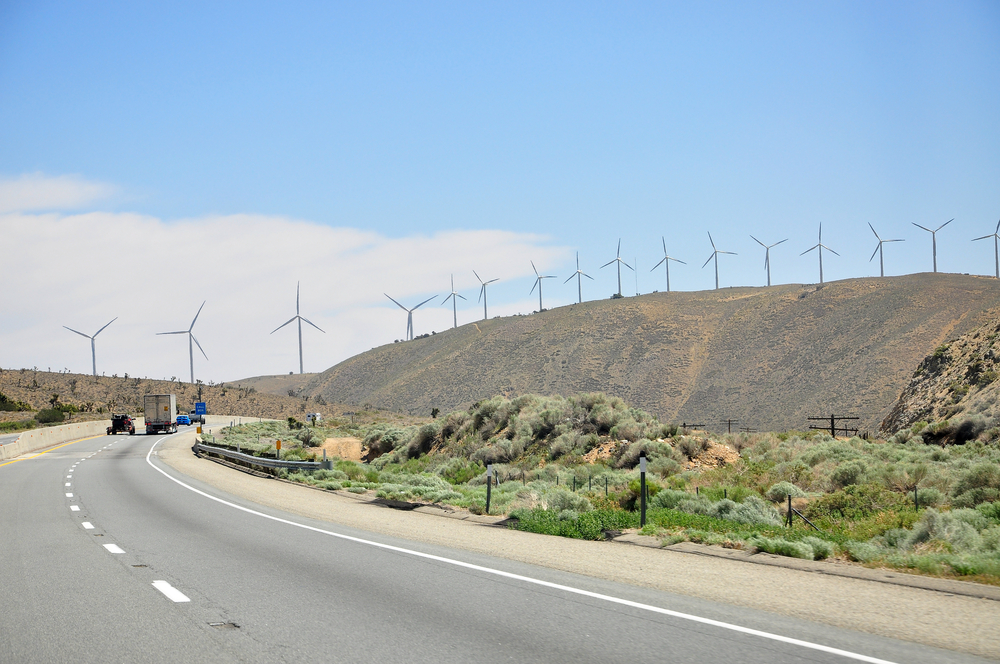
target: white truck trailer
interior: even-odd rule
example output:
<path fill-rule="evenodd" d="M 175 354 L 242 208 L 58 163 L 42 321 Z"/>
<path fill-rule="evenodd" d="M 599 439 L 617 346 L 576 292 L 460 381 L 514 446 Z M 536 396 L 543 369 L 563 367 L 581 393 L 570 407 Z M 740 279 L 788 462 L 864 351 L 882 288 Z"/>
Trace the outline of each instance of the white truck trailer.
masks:
<path fill-rule="evenodd" d="M 176 433 L 177 429 L 176 418 L 177 418 L 176 399 L 175 394 L 162 394 L 158 395 L 144 395 L 144 414 L 146 434 L 165 433 Z"/>

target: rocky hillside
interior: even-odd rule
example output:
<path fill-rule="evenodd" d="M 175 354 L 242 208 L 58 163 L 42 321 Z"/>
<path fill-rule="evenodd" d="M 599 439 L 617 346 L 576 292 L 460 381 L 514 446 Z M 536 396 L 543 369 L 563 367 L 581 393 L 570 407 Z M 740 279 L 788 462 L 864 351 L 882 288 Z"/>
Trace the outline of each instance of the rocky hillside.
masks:
<path fill-rule="evenodd" d="M 296 393 L 336 403 L 371 404 L 389 410 L 427 415 L 434 407 L 446 412 L 492 396 L 531 393 L 550 395 L 598 391 L 617 396 L 667 422 L 702 424 L 719 431 L 724 420 L 734 419 L 733 430 L 744 427 L 760 430 L 802 429 L 810 423 L 807 417 L 833 414 L 858 415 L 861 430 L 874 431 L 883 422 L 921 360 L 946 341 L 978 328 L 1000 311 L 1000 283 L 996 279 L 954 274 L 919 274 L 900 277 L 845 280 L 820 287 L 797 285 L 654 294 L 568 306 L 534 314 L 482 321 L 412 341 L 386 345 L 348 359 L 305 382 Z"/>
<path fill-rule="evenodd" d="M 995 418 L 999 415 L 1000 383 L 996 382 L 1000 374 L 1000 320 L 993 320 L 974 330 L 939 346 L 920 363 L 907 386 L 880 427 L 884 432 L 891 433 L 910 426 L 919 421 L 933 421 L 946 420 L 961 414 L 969 415 L 980 414 L 987 418 Z"/>

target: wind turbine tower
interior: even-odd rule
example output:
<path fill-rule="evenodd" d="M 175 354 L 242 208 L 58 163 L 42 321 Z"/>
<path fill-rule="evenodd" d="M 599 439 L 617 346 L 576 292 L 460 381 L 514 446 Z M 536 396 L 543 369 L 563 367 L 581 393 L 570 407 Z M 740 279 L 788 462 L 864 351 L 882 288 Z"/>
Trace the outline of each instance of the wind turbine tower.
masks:
<path fill-rule="evenodd" d="M 765 260 L 764 265 L 767 275 L 767 286 L 771 287 L 771 281 L 769 257 L 769 250 L 774 247 L 782 243 L 787 241 L 787 238 L 770 245 L 766 245 L 758 239 L 751 235 L 749 236 L 764 248 L 765 248 Z"/>
<path fill-rule="evenodd" d="M 671 260 L 682 264 L 686 264 L 685 262 L 669 256 L 666 249 L 665 242 L 665 238 L 661 236 L 662 245 L 663 245 L 664 256 L 651 270 L 652 273 L 660 264 L 664 264 L 666 275 L 666 292 L 670 292 L 669 263 Z"/>
<path fill-rule="evenodd" d="M 998 251 L 998 239 L 1000 239 L 1000 222 L 999 220 L 997 226 L 993 234 L 973 239 L 973 241 L 986 239 L 992 237 L 994 239 L 996 274 L 996 278 L 1000 279 L 1000 251 Z"/>
<path fill-rule="evenodd" d="M 878 244 L 871 257 L 870 258 L 870 262 L 878 252 L 880 259 L 880 276 L 884 277 L 883 243 L 905 241 L 901 239 L 896 239 L 882 240 L 870 223 L 869 226 L 878 240 Z"/>
<path fill-rule="evenodd" d="M 454 286 L 454 279 L 452 274 L 451 277 L 451 283 L 452 289 L 450 294 L 444 298 L 443 303 L 449 299 L 453 299 L 453 316 L 454 328 L 457 328 L 457 298 L 466 299 L 455 291 Z"/>
<path fill-rule="evenodd" d="M 92 335 L 87 335 L 83 333 L 64 326 L 64 328 L 87 338 L 91 340 L 92 352 L 93 374 L 96 378 L 96 358 L 95 339 L 97 335 L 117 319 L 117 317 L 115 318 Z"/>
<path fill-rule="evenodd" d="M 536 279 L 532 288 L 529 294 L 534 291 L 534 290 L 537 285 L 539 292 L 539 314 L 544 310 L 542 300 L 542 280 L 546 278 L 555 278 L 555 275 L 540 275 L 534 265 L 532 260 L 530 261 L 533 269 L 536 275 Z"/>
<path fill-rule="evenodd" d="M 819 265 L 820 285 L 824 284 L 822 254 L 822 250 L 825 249 L 840 257 L 840 254 L 823 244 L 822 243 L 822 223 L 819 226 L 819 240 L 817 244 L 803 252 L 799 255 L 804 255 L 813 250 L 818 250 L 819 258 Z"/>
<path fill-rule="evenodd" d="M 910 222 L 914 225 L 932 234 L 932 245 L 933 267 L 933 272 L 937 274 L 936 255 L 936 232 L 940 231 L 944 227 L 953 221 L 954 221 L 954 217 L 937 228 L 932 230 L 914 222 Z"/>
<path fill-rule="evenodd" d="M 481 287 L 479 299 L 483 302 L 484 308 L 484 320 L 488 320 L 487 301 L 486 291 L 488 285 L 497 281 L 497 278 L 486 281 L 482 280 L 477 273 L 473 270 L 474 274 L 481 284 Z"/>
<path fill-rule="evenodd" d="M 162 333 L 156 333 L 159 335 L 186 334 L 189 336 L 189 354 L 190 360 L 191 382 L 193 385 L 195 381 L 193 367 L 193 346 L 197 345 L 199 349 L 208 361 L 207 356 L 197 340 L 194 336 L 192 330 L 206 302 L 204 300 L 191 324 L 187 330 Z"/>
<path fill-rule="evenodd" d="M 621 266 L 624 265 L 629 269 L 634 271 L 635 270 L 620 258 L 620 247 L 621 241 L 619 238 L 618 247 L 616 254 L 616 258 L 601 266 L 600 270 L 614 263 L 617 263 L 618 293 L 617 291 L 618 298 L 622 297 L 621 276 Z"/>
<path fill-rule="evenodd" d="M 296 297 L 296 315 L 288 321 L 274 330 L 271 334 L 294 321 L 298 320 L 298 342 L 300 366 L 300 374 L 304 373 L 303 368 L 302 332 L 302 322 L 304 321 L 318 330 L 325 333 L 322 329 L 300 315 L 299 296 L 299 282 L 297 282 Z"/>
<path fill-rule="evenodd" d="M 586 277 L 592 280 L 594 279 L 582 271 L 579 266 L 579 255 L 576 251 L 576 270 L 563 284 L 567 283 L 575 276 L 578 280 L 578 303 L 582 303 L 582 277 Z"/>
<path fill-rule="evenodd" d="M 703 268 L 711 261 L 714 259 L 715 263 L 715 289 L 718 290 L 719 286 L 718 259 L 718 254 L 725 254 L 736 255 L 735 252 L 722 251 L 717 249 L 709 231 L 708 235 L 710 239 L 710 242 L 713 248 L 713 253 L 705 262 L 702 267 Z"/>
<path fill-rule="evenodd" d="M 434 299 L 436 295 L 431 297 L 410 309 L 408 309 L 397 301 L 385 294 L 387 298 L 394 302 L 395 304 L 408 313 L 406 334 L 408 340 L 413 340 L 413 312 L 420 307 Z"/>

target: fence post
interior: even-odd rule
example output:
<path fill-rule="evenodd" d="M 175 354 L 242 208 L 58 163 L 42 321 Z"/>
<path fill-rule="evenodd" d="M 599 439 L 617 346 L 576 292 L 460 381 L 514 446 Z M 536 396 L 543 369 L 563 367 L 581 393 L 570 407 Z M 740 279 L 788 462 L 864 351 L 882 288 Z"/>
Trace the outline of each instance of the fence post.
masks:
<path fill-rule="evenodd" d="M 790 529 L 792 526 L 793 513 L 792 510 L 792 497 L 790 492 L 787 497 L 787 525 Z"/>
<path fill-rule="evenodd" d="M 608 494 L 608 484 L 609 482 L 608 477 L 609 476 L 605 475 L 605 495 L 607 498 Z"/>
<path fill-rule="evenodd" d="M 640 528 L 644 527 L 646 522 L 646 457 L 644 451 L 639 456 L 640 474 Z"/>
<path fill-rule="evenodd" d="M 487 468 L 487 484 L 486 507 L 486 512 L 487 516 L 490 512 L 491 496 L 491 490 L 493 471 L 493 465 L 488 463 Z"/>
<path fill-rule="evenodd" d="M 917 490 L 917 486 L 915 484 L 914 489 L 914 494 L 913 492 L 914 499 L 915 511 L 919 511 L 919 506 Z"/>

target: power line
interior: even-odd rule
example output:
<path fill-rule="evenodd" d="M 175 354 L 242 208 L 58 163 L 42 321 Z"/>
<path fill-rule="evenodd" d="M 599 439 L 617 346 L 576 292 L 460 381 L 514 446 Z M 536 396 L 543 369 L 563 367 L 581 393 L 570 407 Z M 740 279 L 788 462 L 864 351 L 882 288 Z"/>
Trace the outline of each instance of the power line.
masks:
<path fill-rule="evenodd" d="M 815 425 L 809 425 L 809 429 L 814 430 L 829 430 L 831 437 L 836 437 L 837 430 L 843 430 L 845 435 L 855 434 L 858 432 L 858 428 L 837 427 L 837 421 L 859 420 L 859 417 L 849 416 L 840 416 L 831 414 L 829 417 L 808 417 L 807 419 L 811 421 L 828 421 L 829 425 L 825 424 L 821 426 Z"/>

